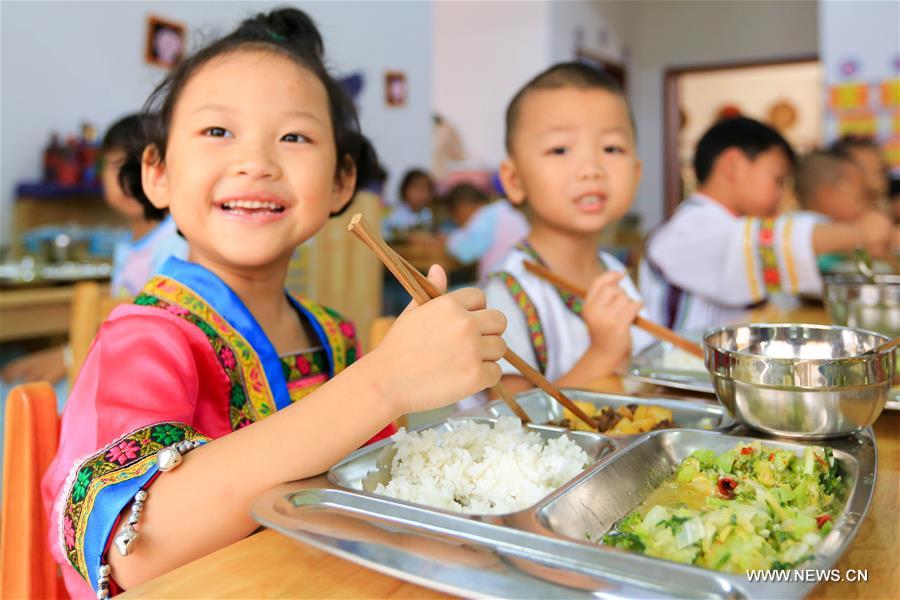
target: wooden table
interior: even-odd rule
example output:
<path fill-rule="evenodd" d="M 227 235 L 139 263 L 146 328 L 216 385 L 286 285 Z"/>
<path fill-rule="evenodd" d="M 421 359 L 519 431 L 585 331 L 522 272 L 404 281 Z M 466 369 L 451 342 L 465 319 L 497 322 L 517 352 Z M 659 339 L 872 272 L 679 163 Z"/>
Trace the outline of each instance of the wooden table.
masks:
<path fill-rule="evenodd" d="M 372 571 L 270 531 L 263 531 L 129 591 L 128 597 L 177 598 L 215 597 L 344 598 L 446 598 L 443 594 Z M 875 599 L 900 598 L 900 577 L 897 566 L 900 559 L 900 412 L 885 412 L 875 424 L 878 452 L 877 484 L 870 510 L 855 539 L 835 566 L 844 574 L 847 570 L 864 569 L 868 571 L 868 583 L 843 582 L 822 584 L 815 588 L 810 597 L 828 599 L 869 598 Z M 653 386 L 627 387 L 619 377 L 610 377 L 598 381 L 588 387 L 597 391 L 620 393 L 626 391 L 640 395 L 660 394 L 662 390 Z M 824 322 L 824 314 L 819 308 L 783 314 L 770 307 L 767 314 L 755 314 L 753 319 Z"/>
<path fill-rule="evenodd" d="M 70 326 L 72 303 L 75 288 L 74 284 L 53 286 L 41 286 L 0 289 L 0 342 L 37 338 L 68 334 Z M 100 283 L 101 294 L 109 295 L 109 283 Z"/>
<path fill-rule="evenodd" d="M 402 241 L 393 241 L 388 244 L 399 254 L 419 270 L 426 273 L 433 263 L 442 266 L 447 273 L 460 268 L 461 264 L 447 252 L 444 237 L 420 232 L 414 232 Z"/>

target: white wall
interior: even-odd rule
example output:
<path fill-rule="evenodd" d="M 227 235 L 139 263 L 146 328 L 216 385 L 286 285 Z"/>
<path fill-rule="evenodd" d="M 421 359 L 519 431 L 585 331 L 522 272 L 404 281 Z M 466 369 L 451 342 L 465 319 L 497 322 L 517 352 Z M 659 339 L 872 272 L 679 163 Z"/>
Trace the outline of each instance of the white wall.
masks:
<path fill-rule="evenodd" d="M 2 141 L 0 148 L 0 219 L 4 243 L 11 232 L 10 211 L 16 181 L 39 178 L 42 151 L 52 130 L 73 134 L 82 120 L 89 120 L 103 129 L 121 115 L 137 110 L 164 72 L 143 62 L 145 17 L 151 13 L 187 24 L 192 42 L 228 32 L 241 19 L 274 6 L 293 4 L 307 11 L 315 19 L 324 37 L 328 61 L 338 73 L 364 71 L 367 81 L 358 103 L 364 132 L 373 140 L 394 181 L 405 169 L 430 159 L 431 65 L 431 2 L 377 1 L 325 2 L 78 2 L 3 2 L 0 35 L 2 62 L 0 118 Z M 383 74 L 386 70 L 405 70 L 409 84 L 409 101 L 406 107 L 392 109 L 384 105 Z"/>
<path fill-rule="evenodd" d="M 635 206 L 644 218 L 645 226 L 652 226 L 662 220 L 664 203 L 663 118 L 663 74 L 667 68 L 703 64 L 717 64 L 732 61 L 807 56 L 818 53 L 818 3 L 810 0 L 782 0 L 775 2 L 681 0 L 677 2 L 652 1 L 627 3 L 637 12 L 631 22 L 633 30 L 625 35 L 630 49 L 628 67 L 629 93 L 638 123 L 639 152 L 644 164 L 644 173 Z"/>
<path fill-rule="evenodd" d="M 500 2 L 496 1 L 468 2 L 442 1 L 433 4 L 434 31 L 433 78 L 434 108 L 456 127 L 460 134 L 469 158 L 467 164 L 493 169 L 505 155 L 503 140 L 505 107 L 514 93 L 528 80 L 548 65 L 549 31 L 549 4 L 545 2 Z"/>
<path fill-rule="evenodd" d="M 553 63 L 573 60 L 578 49 L 617 63 L 625 62 L 627 55 L 626 38 L 631 29 L 634 11 L 626 1 L 568 0 L 552 2 L 550 6 L 550 48 L 549 63 Z"/>

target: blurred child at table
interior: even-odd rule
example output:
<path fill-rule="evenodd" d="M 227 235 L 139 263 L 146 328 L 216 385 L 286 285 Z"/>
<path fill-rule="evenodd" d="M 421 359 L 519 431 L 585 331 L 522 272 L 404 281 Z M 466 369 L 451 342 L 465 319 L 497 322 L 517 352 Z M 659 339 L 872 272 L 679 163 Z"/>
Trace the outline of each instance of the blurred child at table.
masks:
<path fill-rule="evenodd" d="M 848 156 L 862 169 L 870 207 L 881 208 L 887 199 L 889 188 L 889 181 L 888 170 L 883 158 L 879 145 L 871 138 L 856 136 L 845 136 L 836 141 L 831 147 L 832 151 L 842 155 Z"/>
<path fill-rule="evenodd" d="M 134 297 L 150 278 L 155 275 L 168 257 L 186 258 L 188 254 L 187 242 L 179 235 L 173 219 L 167 211 L 139 202 L 129 190 L 123 188 L 122 183 L 128 183 L 130 170 L 139 170 L 141 156 L 145 143 L 143 116 L 135 114 L 125 117 L 114 124 L 106 134 L 101 151 L 103 158 L 101 174 L 107 204 L 127 219 L 130 235 L 117 244 L 114 251 L 111 285 L 112 295 L 116 297 Z"/>
<path fill-rule="evenodd" d="M 425 171 L 421 169 L 411 169 L 404 174 L 399 189 L 399 195 L 400 201 L 393 206 L 388 214 L 382 221 L 382 228 L 383 236 L 387 239 L 393 239 L 413 230 L 432 230 L 434 217 L 433 208 L 435 196 L 435 189 L 432 177 Z"/>
<path fill-rule="evenodd" d="M 145 207 L 120 185 L 120 176 L 127 159 L 134 168 L 140 169 L 140 158 L 145 142 L 142 117 L 134 113 L 114 123 L 105 134 L 100 151 L 100 174 L 106 203 L 127 220 L 128 236 L 115 245 L 113 258 L 111 284 L 111 294 L 116 297 L 134 296 L 152 276 L 156 274 L 164 261 L 170 256 L 185 258 L 187 254 L 187 243 L 177 232 L 174 223 L 165 211 L 149 206 Z M 53 384 L 63 381 L 71 359 L 71 351 L 67 345 L 58 345 L 12 361 L 2 369 L 2 377 L 5 382 L 47 381 Z"/>
<path fill-rule="evenodd" d="M 140 171 L 128 188 L 159 209 L 168 209 L 191 248 L 189 261 L 170 258 L 130 305 L 118 307 L 102 326 L 74 386 L 62 420 L 58 453 L 43 480 L 43 498 L 50 525 L 49 540 L 72 597 L 107 596 L 141 583 L 249 535 L 258 527 L 247 510 L 254 497 L 279 484 L 320 474 L 366 441 L 390 435 L 392 421 L 404 413 L 441 407 L 498 382 L 501 372 L 495 361 L 505 352 L 503 314 L 485 309 L 484 295 L 477 289 L 461 289 L 404 312 L 375 351 L 360 359 L 354 326 L 340 314 L 307 298 L 293 298 L 284 287 L 293 250 L 321 230 L 331 215 L 340 214 L 376 164 L 375 152 L 360 133 L 354 106 L 324 66 L 322 38 L 307 14 L 287 7 L 246 19 L 237 29 L 177 63 L 153 93 L 146 106 L 160 115 L 152 124 Z M 428 276 L 437 288 L 446 288 L 446 274 L 434 267 Z"/>
<path fill-rule="evenodd" d="M 459 228 L 449 234 L 446 242 L 448 251 L 458 260 L 463 263 L 478 261 L 478 278 L 484 278 L 498 261 L 504 257 L 514 246 L 529 233 L 529 225 L 524 215 L 507 200 L 502 198 L 489 203 L 487 195 L 472 184 L 464 183 L 453 187 L 446 195 L 445 200 L 451 219 Z"/>
<path fill-rule="evenodd" d="M 635 349 L 649 342 L 649 336 L 630 325 L 641 309 L 640 296 L 621 263 L 599 249 L 602 230 L 627 214 L 640 179 L 641 163 L 636 154 L 635 129 L 630 110 L 621 88 L 609 75 L 580 63 L 562 63 L 545 70 L 519 89 L 506 110 L 506 158 L 501 164 L 500 177 L 509 201 L 525 210 L 531 231 L 495 268 L 485 286 L 489 306 L 502 310 L 508 318 L 507 345 L 551 380 L 562 386 L 579 386 L 610 374 Z M 525 270 L 525 261 L 539 262 L 564 278 L 588 290 L 587 298 L 579 299 Z M 514 392 L 531 386 L 510 365 L 502 361 L 504 384 Z"/>
<path fill-rule="evenodd" d="M 870 204 L 869 195 L 863 170 L 850 156 L 836 151 L 817 150 L 810 153 L 800 160 L 796 170 L 795 178 L 797 199 L 802 209 L 820 214 L 835 222 L 853 222 L 861 216 Z M 847 255 L 840 253 L 818 255 L 817 261 L 821 273 L 832 273 L 841 262 L 847 259 Z"/>
<path fill-rule="evenodd" d="M 875 258 L 887 254 L 892 229 L 885 215 L 867 210 L 848 222 L 829 222 L 821 215 L 805 211 L 778 216 L 774 214 L 792 170 L 795 152 L 776 130 L 749 118 L 739 117 L 717 122 L 701 138 L 693 160 L 699 187 L 696 193 L 684 200 L 669 220 L 649 235 L 640 274 L 641 290 L 653 320 L 677 330 L 696 330 L 740 320 L 747 310 L 776 295 L 821 294 L 821 280 L 815 259 L 820 255 L 851 250 L 862 244 Z"/>

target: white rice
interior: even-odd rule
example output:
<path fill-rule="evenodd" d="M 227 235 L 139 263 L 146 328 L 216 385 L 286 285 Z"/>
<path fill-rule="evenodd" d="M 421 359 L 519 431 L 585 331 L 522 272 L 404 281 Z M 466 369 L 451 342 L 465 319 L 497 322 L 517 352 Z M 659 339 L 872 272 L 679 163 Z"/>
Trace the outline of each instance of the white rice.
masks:
<path fill-rule="evenodd" d="M 427 430 L 420 433 L 409 433 L 402 429 L 393 436 L 396 453 L 392 460 L 389 483 L 376 485 L 375 493 L 399 499 L 464 513 L 493 514 L 513 512 L 529 507 L 581 472 L 589 462 L 589 457 L 576 443 L 564 436 L 546 441 L 537 433 L 527 431 L 515 417 L 500 417 L 495 427 L 470 421 L 461 422 L 450 432 Z"/>
<path fill-rule="evenodd" d="M 701 373 L 705 375 L 707 371 L 703 360 L 678 348 L 668 348 L 663 355 L 661 367 L 670 370 Z"/>

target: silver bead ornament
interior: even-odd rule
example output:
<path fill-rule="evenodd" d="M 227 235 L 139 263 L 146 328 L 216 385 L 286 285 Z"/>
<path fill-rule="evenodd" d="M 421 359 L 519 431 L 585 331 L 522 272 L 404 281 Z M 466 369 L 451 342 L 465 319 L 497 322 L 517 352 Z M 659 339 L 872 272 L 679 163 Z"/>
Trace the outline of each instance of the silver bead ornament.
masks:
<path fill-rule="evenodd" d="M 139 537 L 139 534 L 131 524 L 126 524 L 123 529 L 115 538 L 114 542 L 118 551 L 121 556 L 127 556 L 130 552 L 134 544 Z"/>
<path fill-rule="evenodd" d="M 181 453 L 176 448 L 170 447 L 161 449 L 157 453 L 157 463 L 160 471 L 165 472 L 169 471 L 180 465 L 183 459 Z"/>

